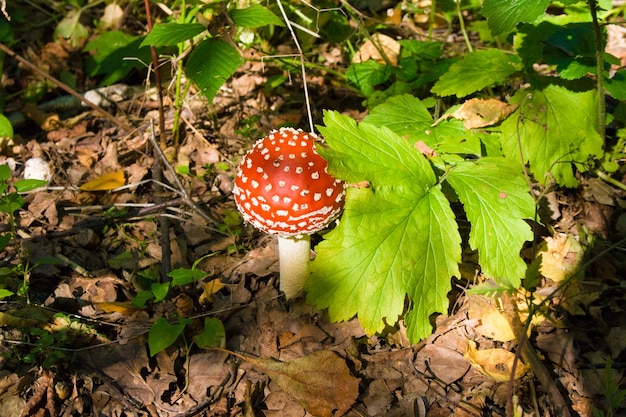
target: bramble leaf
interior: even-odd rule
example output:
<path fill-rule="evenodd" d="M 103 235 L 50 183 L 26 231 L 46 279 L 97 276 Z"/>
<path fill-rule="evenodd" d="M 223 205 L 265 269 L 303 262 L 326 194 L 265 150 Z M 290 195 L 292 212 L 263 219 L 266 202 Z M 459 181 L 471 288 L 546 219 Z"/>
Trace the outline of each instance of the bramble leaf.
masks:
<path fill-rule="evenodd" d="M 480 138 L 472 132 L 468 132 L 459 121 L 449 120 L 433 125 L 433 120 L 425 105 L 417 98 L 411 95 L 402 95 L 392 97 L 385 102 L 373 108 L 364 120 L 379 127 L 387 127 L 400 136 L 408 138 L 412 142 L 422 141 L 439 153 L 454 153 L 480 155 L 481 151 Z"/>
<path fill-rule="evenodd" d="M 249 7 L 231 10 L 230 15 L 236 26 L 246 28 L 256 28 L 271 24 L 279 26 L 284 26 L 284 23 L 281 19 L 268 9 L 259 4 L 254 4 Z"/>
<path fill-rule="evenodd" d="M 187 77 L 193 81 L 200 89 L 203 95 L 210 101 L 212 101 L 220 87 L 229 79 L 243 62 L 243 60 L 238 50 L 233 46 L 227 42 L 214 38 L 209 38 L 200 42 L 191 54 L 188 60 L 185 70 Z"/>
<path fill-rule="evenodd" d="M 460 98 L 468 95 L 489 86 L 505 82 L 507 78 L 518 70 L 519 59 L 515 55 L 511 55 L 501 50 L 495 49 L 488 49 L 486 50 L 479 50 L 467 54 L 462 60 L 452 64 L 448 71 L 440 77 L 433 87 L 431 91 L 436 94 L 443 96 L 455 95 Z"/>
<path fill-rule="evenodd" d="M 533 236 L 531 228 L 524 220 L 534 218 L 534 202 L 529 193 L 527 184 L 522 174 L 521 164 L 517 167 L 505 158 L 486 157 L 478 160 L 458 162 L 448 173 L 447 180 L 454 189 L 463 205 L 471 226 L 469 242 L 471 249 L 478 250 L 480 257 L 480 264 L 485 275 L 494 278 L 496 282 L 510 289 L 519 288 L 527 266 L 520 256 L 520 251 L 525 241 L 532 240 Z"/>
<path fill-rule="evenodd" d="M 153 46 L 174 46 L 181 42 L 191 39 L 205 31 L 206 29 L 202 24 L 196 23 L 160 23 L 155 25 L 150 32 L 144 39 L 140 45 L 140 47 L 152 45 Z"/>
<path fill-rule="evenodd" d="M 577 187 L 578 181 L 574 175 L 572 164 L 580 171 L 585 172 L 588 168 L 586 162 L 593 157 L 600 158 L 603 154 L 601 136 L 596 132 L 597 120 L 597 99 L 595 90 L 583 92 L 574 92 L 556 85 L 550 85 L 542 90 L 521 90 L 510 100 L 510 104 L 519 104 L 518 109 L 501 124 L 501 140 L 503 152 L 508 158 L 519 160 L 520 151 L 517 143 L 521 143 L 522 151 L 526 162 L 530 162 L 530 168 L 537 180 L 546 185 L 553 177 L 559 185 L 567 187 Z"/>
<path fill-rule="evenodd" d="M 411 334 L 414 340 L 425 337 L 431 332 L 428 316 L 436 311 L 446 311 L 450 276 L 458 274 L 461 240 L 453 214 L 448 202 L 441 191 L 429 162 L 411 143 L 386 128 L 364 123 L 358 125 L 352 119 L 335 112 L 326 112 L 324 120 L 325 126 L 319 128 L 330 148 L 319 150 L 329 162 L 329 170 L 332 174 L 349 182 L 368 180 L 373 188 L 361 189 L 349 189 L 343 216 L 339 226 L 327 235 L 325 240 L 317 246 L 318 257 L 312 266 L 313 277 L 307 283 L 308 301 L 320 308 L 328 308 L 333 321 L 347 320 L 357 314 L 362 327 L 370 334 L 382 330 L 386 323 L 394 323 L 403 312 L 407 293 L 417 308 Z"/>
<path fill-rule="evenodd" d="M 512 31 L 520 22 L 528 23 L 532 22 L 538 18 L 546 9 L 550 3 L 550 0 L 519 0 L 515 1 L 505 0 L 485 0 L 481 12 L 487 19 L 489 27 L 494 35 Z"/>

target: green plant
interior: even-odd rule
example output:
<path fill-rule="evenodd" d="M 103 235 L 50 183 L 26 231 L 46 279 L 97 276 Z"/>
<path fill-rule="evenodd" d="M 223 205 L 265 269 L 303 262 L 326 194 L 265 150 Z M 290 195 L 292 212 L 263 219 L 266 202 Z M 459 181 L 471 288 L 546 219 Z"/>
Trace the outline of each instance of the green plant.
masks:
<path fill-rule="evenodd" d="M 626 390 L 620 389 L 619 382 L 615 377 L 612 366 L 612 360 L 609 358 L 607 362 L 603 373 L 602 386 L 606 400 L 606 410 L 600 410 L 594 406 L 592 410 L 594 417 L 611 417 L 616 416 L 618 411 L 626 402 Z"/>
<path fill-rule="evenodd" d="M 8 165 L 0 165 L 0 212 L 6 214 L 6 223 L 9 228 L 8 232 L 0 233 L 0 251 L 5 250 L 12 242 L 18 256 L 19 262 L 17 265 L 5 266 L 0 267 L 0 298 L 3 298 L 14 295 L 14 292 L 6 288 L 7 283 L 11 281 L 16 277 L 21 279 L 18 292 L 20 296 L 24 296 L 28 301 L 28 289 L 30 272 L 38 265 L 30 265 L 20 252 L 20 247 L 17 234 L 15 212 L 23 207 L 24 203 L 24 198 L 18 193 L 29 191 L 40 187 L 46 184 L 46 181 L 41 180 L 29 179 L 18 181 L 13 184 L 15 191 L 10 191 L 9 184 L 12 175 L 11 170 Z"/>
<path fill-rule="evenodd" d="M 585 14 L 579 7 L 565 8 L 563 15 L 553 16 L 543 13 L 551 2 L 521 1 L 509 6 L 498 0 L 485 0 L 482 11 L 494 35 L 514 32 L 516 41 L 512 50 L 488 49 L 469 52 L 449 68 L 430 89 L 437 100 L 453 95 L 462 101 L 453 105 L 442 118 L 434 119 L 429 108 L 436 100 L 420 100 L 410 95 L 397 95 L 370 109 L 369 115 L 360 124 L 336 112 L 325 112 L 324 125 L 319 127 L 328 147 L 319 151 L 328 160 L 330 173 L 349 183 L 370 183 L 368 188 L 348 188 L 345 211 L 338 226 L 318 245 L 311 279 L 306 283 L 307 300 L 319 308 L 328 308 L 332 320 L 347 320 L 356 315 L 368 334 L 378 332 L 404 315 L 409 339 L 416 341 L 431 334 L 430 314 L 446 311 L 451 277 L 458 276 L 463 243 L 478 252 L 482 273 L 492 280 L 474 290 L 495 293 L 518 290 L 528 267 L 519 254 L 524 244 L 534 238 L 529 222 L 536 220 L 534 200 L 530 193 L 530 182 L 534 180 L 541 186 L 577 187 L 579 172 L 597 172 L 605 153 L 603 105 L 606 92 L 619 99 L 626 84 L 618 72 L 610 78 L 604 62 L 614 62 L 614 58 L 595 51 L 605 42 L 597 19 L 589 16 L 597 12 L 595 1 L 589 0 Z M 478 98 L 491 95 L 494 85 L 508 94 L 507 85 L 523 85 L 506 102 Z M 469 235 L 461 235 L 458 214 L 470 221 Z M 611 173 L 623 171 L 623 165 L 611 160 Z M 623 140 L 618 141 L 611 155 L 623 153 Z M 538 72 L 536 63 L 547 65 L 550 72 Z M 471 94 L 478 96 L 464 101 Z"/>
<path fill-rule="evenodd" d="M 136 308 L 146 308 L 148 302 L 159 303 L 166 299 L 173 289 L 177 287 L 182 287 L 202 279 L 208 275 L 197 268 L 198 264 L 206 258 L 215 255 L 211 253 L 202 257 L 195 261 L 191 268 L 178 268 L 171 271 L 168 275 L 171 280 L 163 283 L 157 282 L 144 274 L 145 285 L 150 287 L 139 292 L 131 302 Z M 152 325 L 149 332 L 148 343 L 152 356 L 173 344 L 182 334 L 186 327 L 192 323 L 192 319 L 175 317 L 170 320 L 160 316 Z M 194 336 L 193 342 L 199 347 L 204 348 L 215 345 L 222 346 L 225 339 L 224 327 L 219 319 L 211 318 L 205 318 L 203 331 Z"/>

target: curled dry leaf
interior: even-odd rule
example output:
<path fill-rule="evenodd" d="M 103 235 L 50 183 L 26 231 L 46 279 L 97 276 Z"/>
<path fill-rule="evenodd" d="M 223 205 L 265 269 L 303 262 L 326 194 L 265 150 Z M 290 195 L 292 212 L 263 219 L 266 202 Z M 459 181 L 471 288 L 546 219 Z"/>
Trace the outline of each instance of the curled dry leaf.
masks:
<path fill-rule="evenodd" d="M 374 60 L 383 64 L 388 63 L 394 66 L 397 66 L 401 47 L 397 41 L 386 35 L 378 33 L 374 33 L 369 40 L 364 43 L 355 54 L 352 60 L 353 63 L 361 63 L 370 60 Z"/>
<path fill-rule="evenodd" d="M 574 236 L 566 234 L 559 234 L 554 237 L 549 237 L 545 238 L 545 242 L 540 246 L 539 251 L 542 257 L 540 270 L 543 276 L 556 282 L 560 282 L 569 277 L 577 271 L 580 265 L 584 255 L 584 250 L 582 246 Z"/>
<path fill-rule="evenodd" d="M 515 354 L 507 350 L 500 348 L 487 349 L 483 350 L 478 350 L 475 342 L 468 339 L 468 346 L 464 356 L 468 360 L 485 375 L 489 376 L 499 382 L 505 382 L 509 380 L 511 376 L 511 372 L 515 361 Z M 515 380 L 520 379 L 531 367 L 518 360 L 515 368 L 514 377 Z"/>
<path fill-rule="evenodd" d="M 515 339 L 515 335 L 509 321 L 495 305 L 494 300 L 483 296 L 472 295 L 468 297 L 469 304 L 468 313 L 469 318 L 477 321 L 477 325 L 473 328 L 481 335 L 498 341 L 505 342 Z"/>
<path fill-rule="evenodd" d="M 288 393 L 310 413 L 319 417 L 341 416 L 347 412 L 358 397 L 358 388 L 360 380 L 352 376 L 344 360 L 331 351 L 325 350 L 320 350 L 309 355 L 286 362 L 280 362 L 273 359 L 257 358 L 246 358 L 249 362 L 272 378 L 284 391 Z"/>
<path fill-rule="evenodd" d="M 504 119 L 516 109 L 518 105 L 511 105 L 495 99 L 481 99 L 475 98 L 467 101 L 458 109 L 451 116 L 464 122 L 464 127 L 468 129 L 479 128 L 496 124 Z"/>

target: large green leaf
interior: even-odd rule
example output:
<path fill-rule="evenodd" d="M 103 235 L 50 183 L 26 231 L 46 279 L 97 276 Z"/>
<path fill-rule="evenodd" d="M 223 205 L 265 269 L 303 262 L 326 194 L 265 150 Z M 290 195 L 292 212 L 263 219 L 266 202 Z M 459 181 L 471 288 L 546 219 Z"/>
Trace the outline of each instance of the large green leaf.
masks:
<path fill-rule="evenodd" d="M 432 89 L 432 92 L 441 96 L 455 95 L 458 97 L 463 97 L 489 86 L 505 82 L 507 78 L 518 70 L 518 65 L 519 59 L 515 56 L 498 49 L 487 49 L 468 53 L 462 60 L 455 63 L 448 70 L 435 84 Z"/>
<path fill-rule="evenodd" d="M 284 22 L 277 16 L 268 9 L 259 4 L 254 4 L 249 7 L 231 10 L 230 14 L 231 18 L 238 27 L 251 28 L 256 28 L 271 24 L 279 26 L 284 26 Z"/>
<path fill-rule="evenodd" d="M 206 30 L 204 26 L 198 23 L 161 23 L 155 25 L 140 45 L 140 47 L 149 45 L 156 46 L 173 46 L 179 43 L 193 38 Z"/>
<path fill-rule="evenodd" d="M 413 144 L 385 128 L 366 123 L 357 124 L 351 119 L 334 112 L 327 112 L 324 117 L 325 126 L 319 128 L 330 148 L 319 150 L 329 162 L 329 172 L 350 182 L 368 180 L 373 187 L 365 189 L 349 189 L 342 221 L 317 247 L 318 256 L 312 266 L 313 277 L 306 284 L 308 301 L 320 308 L 328 307 L 331 318 L 336 321 L 346 320 L 357 315 L 362 326 L 370 334 L 383 329 L 386 323 L 395 323 L 404 310 L 407 294 L 417 308 L 410 333 L 414 341 L 426 337 L 431 331 L 428 316 L 436 311 L 445 311 L 451 276 L 458 274 L 461 241 L 453 213 L 437 182 L 433 171 L 425 157 L 413 148 Z"/>
<path fill-rule="evenodd" d="M 574 174 L 572 163 L 580 171 L 586 171 L 589 167 L 587 163 L 590 158 L 603 156 L 602 140 L 596 129 L 597 123 L 597 96 L 594 90 L 583 92 L 574 92 L 556 85 L 550 85 L 542 90 L 521 90 L 511 99 L 511 103 L 519 105 L 518 109 L 501 124 L 502 134 L 501 141 L 504 154 L 511 159 L 520 160 L 520 143 L 525 163 L 529 161 L 531 170 L 540 183 L 546 184 L 553 179 L 561 186 L 575 187 L 579 184 Z"/>
<path fill-rule="evenodd" d="M 151 58 L 149 46 L 140 47 L 143 37 L 137 37 L 126 34 L 120 31 L 110 31 L 102 34 L 95 39 L 91 41 L 85 46 L 84 50 L 95 52 L 86 61 L 86 68 L 90 76 L 104 75 L 101 85 L 109 85 L 121 80 L 125 77 L 134 69 L 146 69 Z"/>
<path fill-rule="evenodd" d="M 157 353 L 173 344 L 182 333 L 186 325 L 191 323 L 191 319 L 185 318 L 181 318 L 178 323 L 170 324 L 164 317 L 159 317 L 152 325 L 148 334 L 148 343 L 151 357 L 157 354 Z"/>
<path fill-rule="evenodd" d="M 516 27 L 518 23 L 529 23 L 535 21 L 546 9 L 550 3 L 550 0 L 485 0 L 483 4 L 482 13 L 487 19 L 491 30 L 494 35 L 512 31 Z"/>
<path fill-rule="evenodd" d="M 478 135 L 467 131 L 459 120 L 451 119 L 442 121 L 435 125 L 427 108 L 419 99 L 411 95 L 402 95 L 392 97 L 385 102 L 373 108 L 364 120 L 379 127 L 386 126 L 396 134 L 407 138 L 413 142 L 421 141 L 440 153 L 454 153 L 480 155 L 481 151 L 481 143 Z"/>
<path fill-rule="evenodd" d="M 471 226 L 469 243 L 472 249 L 478 250 L 480 257 L 480 264 L 485 275 L 493 278 L 503 286 L 512 289 L 518 288 L 526 270 L 526 265 L 519 255 L 524 242 L 533 239 L 532 228 L 523 220 L 534 218 L 534 202 L 529 193 L 527 184 L 523 175 L 521 164 L 517 166 L 505 158 L 489 157 L 473 161 L 461 161 L 448 172 L 447 180 L 454 189 L 463 205 Z"/>
<path fill-rule="evenodd" d="M 229 79 L 243 62 L 243 60 L 238 50 L 228 42 L 214 38 L 210 38 L 199 43 L 189 57 L 185 70 L 187 77 L 193 81 L 200 89 L 203 95 L 210 101 L 212 101 L 220 87 Z"/>

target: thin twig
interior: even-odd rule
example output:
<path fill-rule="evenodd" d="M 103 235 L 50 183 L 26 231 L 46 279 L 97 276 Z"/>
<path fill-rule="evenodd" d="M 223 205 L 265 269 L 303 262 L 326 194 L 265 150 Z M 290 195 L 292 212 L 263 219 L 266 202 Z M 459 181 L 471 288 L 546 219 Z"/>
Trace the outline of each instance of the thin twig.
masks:
<path fill-rule="evenodd" d="M 303 79 L 303 87 L 305 98 L 305 102 L 309 124 L 310 132 L 314 133 L 314 125 L 308 89 L 306 72 L 305 59 L 304 54 L 301 47 L 291 23 L 282 5 L 281 0 L 277 0 L 277 3 L 282 15 L 284 21 L 291 35 L 295 45 L 298 51 L 300 56 L 302 77 Z"/>
<path fill-rule="evenodd" d="M 193 200 L 180 180 L 179 177 L 159 147 L 155 137 L 152 134 L 148 136 L 158 156 L 162 163 L 170 173 L 182 197 L 182 202 L 192 209 L 206 220 L 215 226 L 219 226 L 218 222 L 210 216 L 201 208 Z M 221 234 L 225 233 L 217 229 L 209 228 L 213 231 Z"/>
<path fill-rule="evenodd" d="M 588 0 L 588 3 L 592 19 L 595 37 L 595 48 L 597 72 L 596 81 L 597 94 L 598 98 L 597 109 L 597 118 L 598 116 L 597 128 L 604 144 L 606 137 L 606 98 L 605 100 L 606 93 L 604 85 L 604 49 L 602 32 L 597 15 L 597 10 L 598 6 L 596 0 Z"/>
<path fill-rule="evenodd" d="M 118 119 L 99 106 L 87 99 L 70 87 L 37 67 L 0 42 L 0 49 L 35 73 L 36 73 L 57 86 L 80 101 L 85 104 L 105 118 L 124 130 L 129 133 L 133 132 L 135 129 Z"/>

